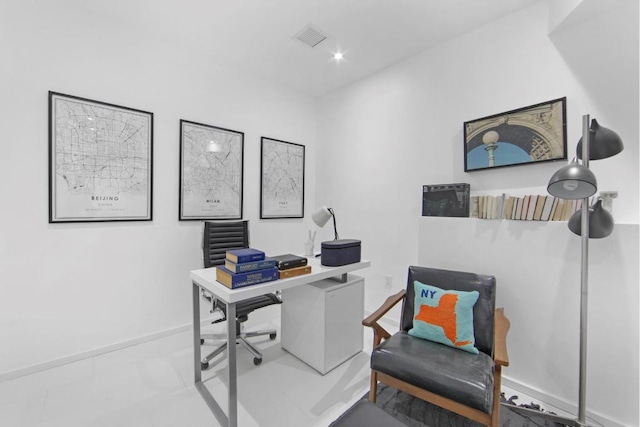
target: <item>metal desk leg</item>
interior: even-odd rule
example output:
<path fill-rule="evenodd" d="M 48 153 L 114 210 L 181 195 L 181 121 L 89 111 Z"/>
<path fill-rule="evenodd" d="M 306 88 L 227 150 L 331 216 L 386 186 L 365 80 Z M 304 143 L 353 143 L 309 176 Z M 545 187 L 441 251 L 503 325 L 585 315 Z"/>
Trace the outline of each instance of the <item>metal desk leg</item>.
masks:
<path fill-rule="evenodd" d="M 228 368 L 228 419 L 230 427 L 237 427 L 237 384 L 236 335 L 236 303 L 229 303 L 226 305 L 227 329 L 227 346 Z"/>
<path fill-rule="evenodd" d="M 231 417 L 227 417 L 222 409 L 202 382 L 201 359 L 201 346 L 200 342 L 201 338 L 200 327 L 200 287 L 193 281 L 193 297 L 192 301 L 193 315 L 193 340 L 194 360 L 194 379 L 196 388 L 218 421 L 223 426 L 237 426 L 236 415 L 236 410 L 237 404 L 235 398 L 233 400 L 233 423 Z M 235 364 L 235 328 L 233 338 L 234 345 L 230 347 L 234 348 L 233 366 L 234 364 L 233 377 L 234 397 L 235 395 L 236 377 Z M 231 391 L 230 393 L 229 407 L 231 415 Z M 232 304 L 234 317 L 235 319 L 235 304 Z M 235 322 L 227 322 L 231 324 L 235 326 Z M 231 389 L 231 379 L 230 381 L 230 391 Z"/>
<path fill-rule="evenodd" d="M 200 290 L 199 286 L 193 283 L 193 299 L 192 303 L 193 313 L 193 335 L 194 365 L 194 379 L 196 384 L 201 382 L 201 366 L 200 362 L 201 356 L 201 346 L 200 339 L 201 341 L 200 324 L 200 313 L 199 298 Z"/>

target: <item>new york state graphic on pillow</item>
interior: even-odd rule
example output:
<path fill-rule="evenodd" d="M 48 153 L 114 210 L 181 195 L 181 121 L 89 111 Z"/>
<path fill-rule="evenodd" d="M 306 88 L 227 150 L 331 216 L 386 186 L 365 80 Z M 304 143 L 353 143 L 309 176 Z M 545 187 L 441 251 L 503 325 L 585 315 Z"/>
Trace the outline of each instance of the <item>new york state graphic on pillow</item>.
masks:
<path fill-rule="evenodd" d="M 475 345 L 475 341 L 473 325 L 473 308 L 479 297 L 478 291 L 465 292 L 465 291 L 444 290 L 437 287 L 414 281 L 414 290 L 415 294 L 413 327 L 407 332 L 412 336 L 436 342 L 475 354 L 479 353 Z"/>

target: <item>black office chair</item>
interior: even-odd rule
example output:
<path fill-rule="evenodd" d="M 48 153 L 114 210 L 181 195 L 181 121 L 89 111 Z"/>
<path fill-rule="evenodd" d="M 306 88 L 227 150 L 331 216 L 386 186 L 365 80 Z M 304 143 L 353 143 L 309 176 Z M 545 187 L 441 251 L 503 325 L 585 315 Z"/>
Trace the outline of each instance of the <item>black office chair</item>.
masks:
<path fill-rule="evenodd" d="M 248 221 L 223 222 L 204 222 L 203 246 L 204 266 L 208 268 L 224 265 L 226 252 L 233 249 L 248 248 L 249 242 Z M 242 344 L 254 357 L 254 364 L 259 365 L 262 361 L 262 355 L 257 348 L 248 342 L 245 338 L 268 335 L 271 340 L 276 339 L 276 329 L 251 332 L 242 332 L 241 324 L 247 320 L 250 313 L 257 309 L 275 304 L 283 303 L 275 294 L 270 293 L 245 300 L 236 304 L 236 343 Z M 201 334 L 201 344 L 206 344 L 206 340 L 225 340 L 222 344 L 202 359 L 201 364 L 203 370 L 208 369 L 210 361 L 226 349 L 226 334 Z M 223 302 L 219 301 L 212 295 L 203 292 L 203 296 L 212 306 L 211 312 L 221 312 L 223 317 L 212 322 L 217 323 L 227 320 L 226 315 L 226 306 Z"/>

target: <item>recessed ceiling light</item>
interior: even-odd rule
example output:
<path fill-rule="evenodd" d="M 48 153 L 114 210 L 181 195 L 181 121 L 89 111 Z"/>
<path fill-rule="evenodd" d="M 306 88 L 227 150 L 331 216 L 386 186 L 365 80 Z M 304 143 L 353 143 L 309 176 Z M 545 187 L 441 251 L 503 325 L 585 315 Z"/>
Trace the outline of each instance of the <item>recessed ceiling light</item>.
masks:
<path fill-rule="evenodd" d="M 340 60 L 344 59 L 344 56 L 342 52 L 336 52 L 333 57 L 336 61 L 340 61 Z"/>

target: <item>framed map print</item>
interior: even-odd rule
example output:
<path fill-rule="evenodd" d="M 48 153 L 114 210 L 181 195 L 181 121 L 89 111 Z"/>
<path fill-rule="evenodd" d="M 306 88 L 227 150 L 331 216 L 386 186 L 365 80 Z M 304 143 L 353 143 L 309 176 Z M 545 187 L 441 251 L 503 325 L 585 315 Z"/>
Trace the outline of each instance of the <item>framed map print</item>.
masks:
<path fill-rule="evenodd" d="M 264 219 L 273 218 L 302 218 L 304 214 L 304 184 L 305 162 L 305 146 L 269 138 L 261 137 L 261 205 L 260 218 Z"/>
<path fill-rule="evenodd" d="M 180 120 L 180 177 L 179 220 L 242 219 L 243 193 L 243 152 L 244 133 L 204 124 Z"/>
<path fill-rule="evenodd" d="M 65 222 L 116 221 L 152 221 L 152 162 L 153 140 L 153 113 L 49 91 L 49 223 Z"/>

